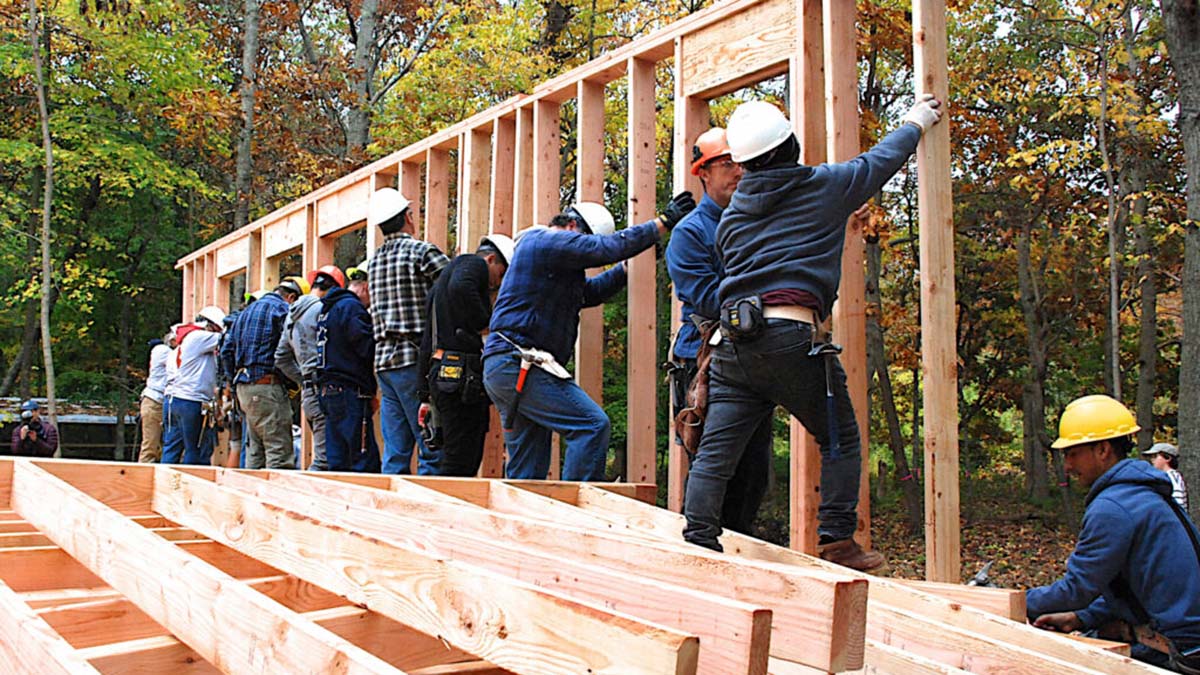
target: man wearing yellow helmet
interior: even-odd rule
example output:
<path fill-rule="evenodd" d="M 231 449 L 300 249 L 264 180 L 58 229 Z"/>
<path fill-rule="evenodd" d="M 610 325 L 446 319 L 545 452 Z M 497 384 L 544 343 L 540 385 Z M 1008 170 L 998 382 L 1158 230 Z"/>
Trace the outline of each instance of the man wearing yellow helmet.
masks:
<path fill-rule="evenodd" d="M 1067 574 L 1056 583 L 1027 591 L 1027 615 L 1036 627 L 1063 632 L 1109 628 L 1116 622 L 1127 624 L 1138 641 L 1131 653 L 1137 659 L 1186 673 L 1200 673 L 1200 535 L 1188 516 L 1171 497 L 1172 486 L 1166 476 L 1146 463 L 1127 458 L 1133 447 L 1132 434 L 1140 430 L 1131 412 L 1119 402 L 1105 395 L 1091 395 L 1073 401 L 1063 412 L 1054 448 L 1063 450 L 1066 470 L 1089 488 L 1082 526 L 1075 549 L 1067 563 Z"/>
<path fill-rule="evenodd" d="M 272 292 L 266 294 L 242 311 L 231 328 L 221 348 L 221 361 L 229 382 L 234 389 L 245 419 L 249 442 L 246 451 L 246 468 L 291 469 L 295 466 L 292 436 L 292 410 L 283 375 L 276 366 L 275 354 L 291 304 L 309 292 L 311 286 L 304 277 L 290 276 L 283 279 Z"/>

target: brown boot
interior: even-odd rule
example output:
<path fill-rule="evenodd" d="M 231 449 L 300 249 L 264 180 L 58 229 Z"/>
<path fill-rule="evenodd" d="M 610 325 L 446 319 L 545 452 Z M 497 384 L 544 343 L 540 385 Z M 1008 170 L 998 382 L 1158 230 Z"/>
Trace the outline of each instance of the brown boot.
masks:
<path fill-rule="evenodd" d="M 825 560 L 860 571 L 869 571 L 882 567 L 886 562 L 883 556 L 878 552 L 865 550 L 852 538 L 825 544 L 818 546 L 819 556 Z"/>

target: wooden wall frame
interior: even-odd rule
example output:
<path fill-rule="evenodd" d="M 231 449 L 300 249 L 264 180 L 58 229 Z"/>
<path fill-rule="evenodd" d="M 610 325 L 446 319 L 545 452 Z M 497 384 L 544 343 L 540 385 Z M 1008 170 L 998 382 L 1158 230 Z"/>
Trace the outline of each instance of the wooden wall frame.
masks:
<path fill-rule="evenodd" d="M 397 185 L 413 202 L 424 238 L 445 250 L 449 239 L 450 179 L 458 177 L 458 248 L 469 251 L 486 232 L 515 233 L 535 223 L 545 223 L 561 209 L 561 105 L 570 99 L 577 100 L 579 138 L 577 183 L 579 199 L 603 200 L 604 170 L 603 150 L 605 84 L 625 76 L 629 82 L 629 223 L 643 222 L 656 214 L 655 69 L 669 59 L 674 72 L 673 188 L 700 190 L 688 171 L 690 144 L 708 125 L 707 100 L 787 72 L 793 119 L 802 138 L 806 162 L 847 159 L 858 153 L 855 4 L 846 0 L 726 0 L 684 18 L 352 172 L 181 258 L 176 266 L 183 274 L 182 314 L 186 321 L 203 305 L 221 301 L 220 276 L 245 268 L 249 286 L 269 287 L 278 281 L 278 254 L 299 246 L 308 267 L 331 263 L 333 236 L 364 221 L 370 192 L 385 185 Z M 921 144 L 918 163 L 921 229 L 922 322 L 926 428 L 928 575 L 931 580 L 958 581 L 958 454 L 954 328 L 953 224 L 951 219 L 948 124 L 942 123 Z M 656 326 L 655 261 L 649 252 L 635 259 L 630 268 L 626 480 L 656 481 L 657 461 L 655 334 L 668 327 Z M 864 465 L 857 539 L 870 545 L 867 383 L 862 235 L 853 230 L 846 239 L 841 296 L 833 312 L 863 442 Z M 794 422 L 791 441 L 791 539 L 795 549 L 815 551 L 820 460 L 813 443 Z M 914 0 L 913 23 L 916 91 L 947 96 L 945 0 Z M 600 311 L 584 312 L 576 360 L 577 381 L 598 401 L 602 392 L 603 320 Z M 680 509 L 687 463 L 670 435 L 667 504 Z M 483 475 L 499 475 L 504 461 L 499 434 L 492 434 L 485 457 Z M 369 251 L 379 245 L 379 233 L 367 232 Z M 450 150 L 457 150 L 457 167 L 450 167 Z"/>

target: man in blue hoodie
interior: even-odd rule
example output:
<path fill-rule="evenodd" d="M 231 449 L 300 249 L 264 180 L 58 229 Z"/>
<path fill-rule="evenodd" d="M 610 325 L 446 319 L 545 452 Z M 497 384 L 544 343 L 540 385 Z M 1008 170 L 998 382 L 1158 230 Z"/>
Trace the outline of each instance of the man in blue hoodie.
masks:
<path fill-rule="evenodd" d="M 317 365 L 316 380 L 319 391 L 319 403 L 326 420 L 326 460 L 329 471 L 350 471 L 376 473 L 380 471 L 380 457 L 373 429 L 373 407 L 376 385 L 373 368 L 375 352 L 372 319 L 368 311 L 370 300 L 367 280 L 361 278 L 351 281 L 348 288 L 334 288 L 321 300 L 322 308 L 317 321 Z"/>
<path fill-rule="evenodd" d="M 847 220 L 900 169 L 915 150 L 923 133 L 941 118 L 938 101 L 926 95 L 906 114 L 903 124 L 872 149 L 847 162 L 810 167 L 799 164 L 800 148 L 790 122 L 778 108 L 762 100 L 743 103 L 732 114 L 726 134 L 732 158 L 746 170 L 716 231 L 716 246 L 725 274 L 717 291 L 722 313 L 721 342 L 714 348 L 709 374 L 708 410 L 700 446 L 690 469 L 685 497 L 685 541 L 720 551 L 721 515 L 728 485 L 755 429 L 782 404 L 818 441 L 822 456 L 819 519 L 820 553 L 826 560 L 864 571 L 885 563 L 879 553 L 864 551 L 854 540 L 861 469 L 859 434 L 842 367 L 836 356 L 810 353 L 821 341 L 815 330 L 830 313 L 837 296 Z"/>
<path fill-rule="evenodd" d="M 698 371 L 697 358 L 701 341 L 697 322 L 716 321 L 719 315 L 718 288 L 723 272 L 715 247 L 716 230 L 722 213 L 727 206 L 743 174 L 742 166 L 731 159 L 724 128 L 715 127 L 699 135 L 693 147 L 692 174 L 700 179 L 705 193 L 695 210 L 686 215 L 673 230 L 665 254 L 666 265 L 677 297 L 681 303 L 681 323 L 673 345 L 673 369 L 671 373 L 671 387 L 673 414 L 684 407 L 686 393 Z M 722 527 L 751 535 L 754 520 L 768 486 L 772 453 L 772 419 L 768 415 L 756 428 L 730 482 L 723 507 L 721 522 Z"/>
<path fill-rule="evenodd" d="M 1146 463 L 1127 458 L 1135 445 L 1131 435 L 1139 430 L 1132 413 L 1116 400 L 1104 395 L 1091 395 L 1072 401 L 1063 412 L 1054 448 L 1063 450 L 1065 469 L 1090 488 L 1078 543 L 1067 562 L 1067 574 L 1055 583 L 1027 591 L 1027 615 L 1036 627 L 1063 632 L 1101 629 L 1108 638 L 1115 622 L 1124 622 L 1138 641 L 1131 653 L 1137 659 L 1185 673 L 1200 673 L 1200 533 L 1171 496 L 1172 485 L 1166 476 Z"/>

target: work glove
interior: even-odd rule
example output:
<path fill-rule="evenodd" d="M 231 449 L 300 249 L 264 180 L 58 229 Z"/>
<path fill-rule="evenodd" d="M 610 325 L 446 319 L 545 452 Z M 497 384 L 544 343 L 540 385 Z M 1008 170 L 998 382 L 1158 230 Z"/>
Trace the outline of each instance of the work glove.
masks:
<path fill-rule="evenodd" d="M 689 213 L 696 207 L 696 203 L 690 191 L 684 191 L 673 198 L 663 213 L 660 217 L 665 228 L 669 231 L 685 216 Z"/>
<path fill-rule="evenodd" d="M 920 127 L 923 134 L 941 119 L 943 113 L 940 107 L 941 103 L 931 94 L 922 94 L 902 119 L 904 123 L 911 123 Z"/>

